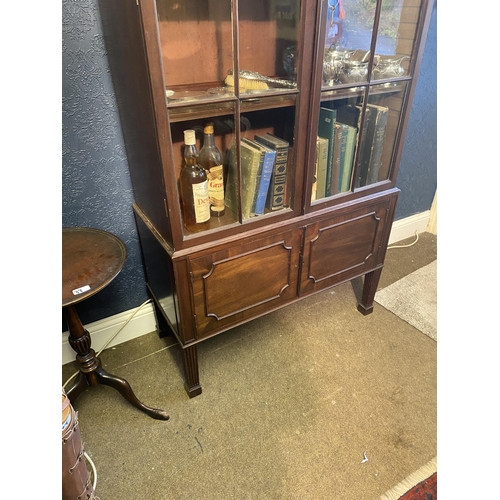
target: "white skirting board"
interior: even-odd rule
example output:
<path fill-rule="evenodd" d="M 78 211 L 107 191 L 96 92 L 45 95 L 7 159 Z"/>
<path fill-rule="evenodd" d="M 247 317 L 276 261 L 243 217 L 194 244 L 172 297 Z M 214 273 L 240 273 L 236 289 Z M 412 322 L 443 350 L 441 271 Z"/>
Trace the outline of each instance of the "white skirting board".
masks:
<path fill-rule="evenodd" d="M 151 302 L 141 307 L 141 308 L 117 336 L 109 343 L 108 348 L 149 333 L 153 332 L 156 328 L 153 308 Z M 136 310 L 137 308 L 85 325 L 84 325 L 91 336 L 92 348 L 98 353 L 109 339 L 126 323 L 129 318 Z M 395 222 L 393 224 L 389 240 L 389 244 L 414 236 L 416 231 L 419 233 L 425 232 L 429 223 L 430 211 L 426 211 Z M 68 342 L 68 332 L 62 333 L 62 365 L 66 364 L 75 360 L 75 354 Z"/>
<path fill-rule="evenodd" d="M 130 310 L 84 325 L 85 329 L 90 333 L 92 348 L 97 354 L 106 343 L 127 321 L 138 308 L 135 308 Z M 109 348 L 135 338 L 155 331 L 156 327 L 152 303 L 147 303 L 140 308 L 133 317 L 113 340 L 109 344 L 106 348 Z M 75 360 L 76 353 L 71 347 L 68 342 L 68 333 L 67 331 L 62 334 L 62 365 L 66 364 Z"/>

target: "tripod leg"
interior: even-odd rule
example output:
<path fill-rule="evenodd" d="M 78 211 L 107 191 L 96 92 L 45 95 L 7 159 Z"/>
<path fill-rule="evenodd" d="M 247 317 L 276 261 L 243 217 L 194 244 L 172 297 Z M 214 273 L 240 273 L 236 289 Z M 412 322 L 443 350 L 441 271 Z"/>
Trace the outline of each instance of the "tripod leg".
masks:
<path fill-rule="evenodd" d="M 168 420 L 169 416 L 166 411 L 149 407 L 143 404 L 135 395 L 129 383 L 124 379 L 108 373 L 100 366 L 95 372 L 100 383 L 104 385 L 107 385 L 115 389 L 128 401 L 134 406 L 154 419 L 163 420 Z"/>

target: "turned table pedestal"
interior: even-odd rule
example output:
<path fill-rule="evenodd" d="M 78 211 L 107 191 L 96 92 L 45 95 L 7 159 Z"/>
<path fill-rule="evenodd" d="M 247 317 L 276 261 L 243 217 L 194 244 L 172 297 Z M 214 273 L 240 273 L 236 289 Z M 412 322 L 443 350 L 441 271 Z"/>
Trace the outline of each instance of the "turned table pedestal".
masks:
<path fill-rule="evenodd" d="M 108 373 L 102 368 L 100 360 L 91 346 L 91 338 L 89 333 L 83 326 L 74 306 L 103 289 L 116 277 L 123 267 L 126 259 L 126 248 L 122 241 L 112 233 L 92 228 L 62 228 L 62 305 L 69 329 L 69 343 L 76 353 L 76 358 L 80 365 L 79 373 L 67 389 L 66 393 L 72 404 L 86 388 L 103 384 L 114 388 L 131 404 L 153 418 L 167 421 L 169 417 L 165 411 L 146 406 L 135 395 L 130 385 L 125 379 Z"/>

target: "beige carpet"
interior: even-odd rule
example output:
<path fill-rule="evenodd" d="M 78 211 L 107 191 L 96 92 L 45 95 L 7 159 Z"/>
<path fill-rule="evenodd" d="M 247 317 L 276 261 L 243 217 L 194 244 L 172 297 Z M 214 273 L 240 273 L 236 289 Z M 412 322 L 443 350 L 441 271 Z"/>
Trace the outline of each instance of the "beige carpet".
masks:
<path fill-rule="evenodd" d="M 385 288 L 377 292 L 375 301 L 392 312 L 405 321 L 433 339 L 437 341 L 437 259 L 431 263 L 423 267 Z"/>

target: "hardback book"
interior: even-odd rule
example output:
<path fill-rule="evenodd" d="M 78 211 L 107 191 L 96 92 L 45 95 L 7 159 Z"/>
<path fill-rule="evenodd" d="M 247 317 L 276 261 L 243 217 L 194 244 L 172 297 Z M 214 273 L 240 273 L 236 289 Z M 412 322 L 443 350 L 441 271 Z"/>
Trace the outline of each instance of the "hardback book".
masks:
<path fill-rule="evenodd" d="M 372 104 L 366 105 L 371 109 L 372 119 L 374 125 L 373 138 L 371 146 L 371 152 L 367 178 L 367 184 L 372 184 L 378 182 L 378 177 L 381 164 L 381 158 L 385 136 L 388 117 L 389 112 L 389 108 Z"/>
<path fill-rule="evenodd" d="M 262 168 L 259 174 L 255 199 L 255 203 L 252 209 L 252 213 L 256 215 L 263 215 L 265 207 L 272 175 L 274 168 L 276 157 L 276 151 L 254 140 L 242 139 L 262 151 Z"/>
<path fill-rule="evenodd" d="M 369 152 L 367 154 L 367 144 L 371 144 L 373 134 L 373 130 L 371 122 L 371 110 L 367 107 L 359 141 L 359 151 L 357 167 L 357 175 L 356 186 L 358 187 L 366 185 L 366 181 L 370 159 Z M 338 109 L 337 116 L 337 120 L 360 130 L 361 110 L 361 106 L 348 105 Z"/>
<path fill-rule="evenodd" d="M 226 207 L 230 208 L 234 213 L 238 214 L 238 178 L 236 156 L 236 148 L 235 141 L 233 140 L 229 149 L 227 150 L 225 162 L 227 173 L 226 179 L 224 184 L 225 192 L 225 203 Z"/>
<path fill-rule="evenodd" d="M 264 134 L 254 136 L 255 141 L 259 142 L 276 151 L 276 159 L 273 173 L 271 178 L 268 196 L 266 202 L 266 208 L 273 211 L 282 209 L 284 205 L 285 195 L 285 190 L 287 171 L 287 166 L 289 150 L 289 142 L 269 133 Z"/>
<path fill-rule="evenodd" d="M 331 172 L 331 176 L 330 195 L 334 195 L 340 192 L 340 178 L 341 166 L 340 161 L 342 142 L 343 126 L 339 123 L 335 123 L 334 143 L 333 152 L 333 156 Z"/>
<path fill-rule="evenodd" d="M 357 135 L 357 128 L 346 124 L 347 128 L 347 134 L 344 161 L 342 169 L 342 177 L 340 180 L 340 192 L 347 192 L 350 188 L 351 179 L 353 168 L 354 158 L 356 145 Z"/>
<path fill-rule="evenodd" d="M 261 170 L 263 165 L 263 158 L 264 154 L 257 148 L 253 146 L 244 140 L 242 140 L 240 146 L 241 175 L 242 191 L 242 198 L 241 202 L 242 214 L 243 219 L 249 219 L 253 214 L 252 209 L 255 204 L 255 198 Z"/>
<path fill-rule="evenodd" d="M 326 196 L 327 165 L 328 157 L 328 152 L 329 140 L 325 138 L 318 136 L 317 139 L 316 152 L 318 159 L 317 178 L 316 199 L 320 199 Z"/>
<path fill-rule="evenodd" d="M 313 179 L 311 195 L 311 202 L 316 200 L 317 198 L 317 183 L 318 163 L 318 147 L 316 147 L 315 162 L 315 169 Z"/>
<path fill-rule="evenodd" d="M 349 125 L 337 121 L 337 123 L 341 128 L 340 150 L 339 157 L 339 166 L 338 191 L 342 192 L 341 187 L 342 189 L 342 181 L 344 174 L 345 158 L 346 156 L 347 142 L 349 130 Z"/>
<path fill-rule="evenodd" d="M 318 132 L 318 136 L 328 139 L 329 142 L 328 147 L 327 168 L 325 196 L 329 196 L 336 193 L 331 193 L 332 179 L 333 168 L 334 146 L 335 127 L 337 110 L 321 107 L 319 113 Z"/>
<path fill-rule="evenodd" d="M 365 116 L 363 126 L 361 133 L 359 149 L 360 147 L 360 153 L 358 157 L 357 187 L 361 187 L 367 184 L 368 171 L 370 162 L 374 131 L 374 123 L 372 109 L 367 105 L 365 112 Z"/>

